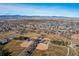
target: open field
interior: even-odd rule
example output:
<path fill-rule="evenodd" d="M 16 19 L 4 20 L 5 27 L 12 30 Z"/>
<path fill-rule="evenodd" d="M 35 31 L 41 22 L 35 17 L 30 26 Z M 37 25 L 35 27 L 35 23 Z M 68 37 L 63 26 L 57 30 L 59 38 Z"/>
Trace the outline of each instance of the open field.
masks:
<path fill-rule="evenodd" d="M 16 34 L 16 32 L 14 31 L 9 31 L 11 32 L 6 32 L 0 33 L 0 39 L 5 38 L 11 35 Z"/>
<path fill-rule="evenodd" d="M 21 52 L 24 48 L 25 47 L 21 47 L 20 44 L 22 44 L 22 42 L 18 40 L 19 41 L 13 40 L 12 41 L 4 46 L 4 49 L 7 49 L 11 52 L 13 52 L 10 54 L 15 56 L 19 54 L 20 52 L 21 54 Z"/>
<path fill-rule="evenodd" d="M 72 48 L 68 47 L 68 45 L 72 44 L 70 42 L 72 41 L 67 39 L 69 39 L 59 35 L 58 36 L 54 34 L 49 33 L 49 34 L 46 33 L 41 31 L 42 33 L 41 33 L 42 35 L 45 39 L 44 40 L 49 40 L 49 44 L 41 44 L 41 43 L 37 45 L 36 49 L 33 51 L 32 55 L 35 55 L 35 56 L 41 56 L 42 55 L 42 56 L 46 56 L 47 55 L 47 56 L 52 56 L 53 55 L 53 56 L 56 56 L 57 55 L 57 56 L 62 56 L 63 55 L 63 56 L 67 56 L 68 55 L 69 56 L 75 55 L 76 54 Z M 4 49 L 8 49 L 11 52 L 12 52 L 11 55 L 15 55 L 15 56 L 18 55 L 23 52 L 22 51 L 26 48 L 28 48 L 33 43 L 29 41 L 20 40 L 19 39 L 17 40 L 15 39 L 15 40 L 13 40 L 4 46 Z M 28 37 L 32 39 L 35 39 L 41 35 L 37 33 L 36 31 L 33 32 L 33 31 L 32 32 L 31 31 L 25 34 L 21 34 L 16 36 L 17 37 L 23 36 L 23 37 Z M 55 41 L 58 42 L 58 43 L 54 43 Z M 59 44 L 59 43 L 61 43 Z M 47 39 L 48 38 L 48 39 Z M 68 50 L 69 49 L 69 50 Z"/>
<path fill-rule="evenodd" d="M 22 47 L 28 48 L 32 43 L 32 41 L 28 42 L 29 41 L 25 41 L 21 44 L 21 48 Z"/>
<path fill-rule="evenodd" d="M 67 49 L 68 48 L 59 46 L 49 45 L 48 49 L 44 51 L 39 50 L 35 50 L 32 55 L 43 56 L 53 56 L 51 55 L 56 56 L 56 55 L 59 56 L 65 56 L 67 53 Z"/>
<path fill-rule="evenodd" d="M 74 56 L 79 54 L 78 51 L 79 50 L 77 46 L 79 46 L 79 36 L 78 29 L 76 30 L 74 30 L 74 26 L 70 26 L 73 25 L 74 22 L 63 21 L 57 20 L 42 20 L 38 19 L 40 20 L 27 20 L 29 21 L 25 20 L 20 20 L 16 21 L 16 20 L 13 22 L 11 21 L 7 23 L 11 23 L 8 25 L 9 24 L 5 24 L 7 25 L 7 29 L 10 24 L 12 25 L 9 27 L 13 29 L 11 30 L 6 31 L 8 30 L 6 30 L 0 33 L 0 38 L 1 42 L 0 40 L 0 43 L 3 47 L 4 50 L 7 50 L 12 53 L 10 55 L 14 56 L 18 55 L 29 56 L 27 55 L 40 56 L 70 56 L 74 55 Z M 4 40 L 1 40 L 1 39 L 3 39 L 4 37 Z M 2 28 L 3 30 L 3 27 Z"/>
<path fill-rule="evenodd" d="M 72 42 L 77 44 L 78 42 L 79 44 L 79 34 L 75 34 L 71 36 Z"/>

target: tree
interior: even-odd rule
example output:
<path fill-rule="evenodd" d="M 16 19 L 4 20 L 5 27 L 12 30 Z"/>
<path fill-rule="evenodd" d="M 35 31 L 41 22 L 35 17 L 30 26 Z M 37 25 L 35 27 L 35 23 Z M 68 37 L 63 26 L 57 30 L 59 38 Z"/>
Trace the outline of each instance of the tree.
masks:
<path fill-rule="evenodd" d="M 4 49 L 2 48 L 0 52 L 1 56 L 11 56 L 11 53 L 13 53 L 8 50 L 10 49 Z"/>

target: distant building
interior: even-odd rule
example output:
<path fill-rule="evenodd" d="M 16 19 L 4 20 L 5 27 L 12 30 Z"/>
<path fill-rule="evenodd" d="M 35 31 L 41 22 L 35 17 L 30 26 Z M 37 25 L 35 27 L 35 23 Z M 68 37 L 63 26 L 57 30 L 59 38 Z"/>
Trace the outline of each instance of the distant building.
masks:
<path fill-rule="evenodd" d="M 8 40 L 6 39 L 0 39 L 0 44 L 4 44 L 8 42 Z"/>

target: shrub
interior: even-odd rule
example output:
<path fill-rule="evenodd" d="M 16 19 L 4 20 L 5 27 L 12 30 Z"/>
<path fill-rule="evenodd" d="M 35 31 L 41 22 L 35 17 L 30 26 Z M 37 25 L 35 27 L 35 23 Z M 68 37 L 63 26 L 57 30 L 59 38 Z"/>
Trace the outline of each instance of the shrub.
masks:
<path fill-rule="evenodd" d="M 67 46 L 68 44 L 69 43 L 62 40 L 53 40 L 55 41 L 51 41 L 51 43 L 59 45 Z"/>

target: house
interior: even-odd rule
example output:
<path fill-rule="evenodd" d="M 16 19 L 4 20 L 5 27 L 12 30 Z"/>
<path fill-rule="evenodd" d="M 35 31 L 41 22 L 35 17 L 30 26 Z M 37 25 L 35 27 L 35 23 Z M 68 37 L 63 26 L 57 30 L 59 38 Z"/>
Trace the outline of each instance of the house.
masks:
<path fill-rule="evenodd" d="M 0 39 L 0 44 L 4 44 L 8 42 L 8 40 L 6 39 Z"/>

